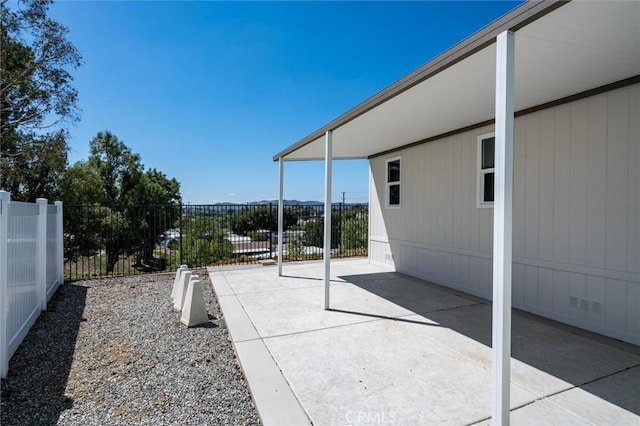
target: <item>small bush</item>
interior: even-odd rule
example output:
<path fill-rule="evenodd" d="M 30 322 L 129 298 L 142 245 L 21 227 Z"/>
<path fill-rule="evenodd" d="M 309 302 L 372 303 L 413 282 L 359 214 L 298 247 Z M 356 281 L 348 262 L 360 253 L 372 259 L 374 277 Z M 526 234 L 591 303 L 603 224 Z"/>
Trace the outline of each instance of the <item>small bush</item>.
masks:
<path fill-rule="evenodd" d="M 289 259 L 295 260 L 302 259 L 305 253 L 305 247 L 302 241 L 294 238 L 288 242 L 287 247 L 287 251 Z"/>

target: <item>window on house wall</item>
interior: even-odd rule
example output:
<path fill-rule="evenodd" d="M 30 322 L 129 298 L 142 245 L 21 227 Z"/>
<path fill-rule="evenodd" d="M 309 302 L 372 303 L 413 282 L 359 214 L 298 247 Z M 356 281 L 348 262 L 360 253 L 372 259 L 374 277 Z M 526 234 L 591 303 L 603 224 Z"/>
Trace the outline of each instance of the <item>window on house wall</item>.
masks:
<path fill-rule="evenodd" d="M 495 152 L 495 135 L 493 133 L 478 136 L 478 162 L 477 191 L 477 203 L 478 207 L 492 207 L 494 202 Z"/>
<path fill-rule="evenodd" d="M 386 208 L 400 208 L 401 186 L 401 160 L 399 156 L 386 161 Z"/>

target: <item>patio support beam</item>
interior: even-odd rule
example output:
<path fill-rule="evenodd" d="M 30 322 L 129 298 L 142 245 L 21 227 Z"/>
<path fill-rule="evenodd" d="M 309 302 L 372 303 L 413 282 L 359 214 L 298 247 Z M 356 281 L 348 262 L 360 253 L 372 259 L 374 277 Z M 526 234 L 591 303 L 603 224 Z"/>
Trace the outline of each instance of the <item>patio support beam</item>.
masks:
<path fill-rule="evenodd" d="M 278 244 L 277 248 L 278 264 L 278 276 L 282 276 L 283 256 L 283 213 L 284 205 L 283 207 L 284 171 L 284 161 L 282 157 L 279 157 L 278 161 L 279 167 L 279 182 L 278 205 Z"/>
<path fill-rule="evenodd" d="M 492 337 L 492 390 L 493 394 L 492 421 L 493 425 L 508 425 L 510 417 L 510 375 L 511 329 L 512 227 L 513 170 L 514 97 L 514 32 L 506 31 L 497 35 L 496 58 L 495 142 L 494 226 L 493 247 L 493 294 Z"/>
<path fill-rule="evenodd" d="M 324 293 L 324 307 L 327 311 L 330 306 L 330 269 L 331 247 L 331 219 L 332 205 L 331 201 L 332 171 L 332 131 L 325 132 L 325 190 L 324 199 L 325 203 L 324 210 Z"/>

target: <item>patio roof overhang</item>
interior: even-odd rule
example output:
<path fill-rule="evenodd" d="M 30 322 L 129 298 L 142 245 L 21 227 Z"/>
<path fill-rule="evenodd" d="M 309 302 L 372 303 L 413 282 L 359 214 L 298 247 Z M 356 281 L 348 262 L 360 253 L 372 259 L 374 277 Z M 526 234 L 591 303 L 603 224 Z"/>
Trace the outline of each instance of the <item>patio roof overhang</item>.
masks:
<path fill-rule="evenodd" d="M 640 2 L 592 2 L 575 0 L 569 3 L 553 1 L 525 3 L 514 10 L 298 142 L 273 157 L 279 162 L 279 212 L 283 210 L 283 161 L 288 160 L 325 160 L 324 269 L 325 309 L 330 309 L 331 183 L 332 159 L 366 158 L 495 121 L 495 187 L 493 241 L 492 396 L 492 424 L 509 424 L 510 402 L 511 300 L 513 161 L 513 138 L 514 116 L 601 90 L 609 90 L 614 86 L 640 82 Z M 283 246 L 278 242 L 278 275 L 282 276 Z M 278 228 L 282 233 L 283 219 L 279 213 Z"/>
<path fill-rule="evenodd" d="M 274 156 L 274 161 L 281 158 L 286 161 L 325 159 L 325 132 L 332 131 L 333 159 L 368 158 L 406 145 L 431 139 L 462 129 L 492 122 L 495 114 L 496 36 L 505 31 L 515 31 L 515 78 L 514 103 L 516 115 L 539 108 L 555 101 L 616 83 L 640 81 L 640 2 L 595 2 L 575 0 L 567 3 L 555 1 L 529 2 L 523 4 L 317 130 Z"/>

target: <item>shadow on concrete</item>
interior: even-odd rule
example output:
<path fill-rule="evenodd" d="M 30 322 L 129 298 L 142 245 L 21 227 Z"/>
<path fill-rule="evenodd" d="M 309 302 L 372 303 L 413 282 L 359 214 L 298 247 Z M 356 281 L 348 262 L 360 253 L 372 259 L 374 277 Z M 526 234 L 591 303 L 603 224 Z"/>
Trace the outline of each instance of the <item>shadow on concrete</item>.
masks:
<path fill-rule="evenodd" d="M 320 281 L 324 281 L 324 278 L 310 277 L 309 277 L 290 275 L 283 274 L 282 277 L 288 278 L 299 279 L 307 280 Z M 342 284 L 346 283 L 344 282 L 346 281 L 338 280 L 330 280 L 331 283 Z"/>
<path fill-rule="evenodd" d="M 640 348 L 632 345 L 515 309 L 512 310 L 512 358 L 578 387 L 630 412 L 640 415 L 640 399 L 637 394 L 640 387 Z M 396 273 L 382 273 L 378 274 L 346 275 L 340 277 L 349 283 L 425 317 L 443 327 L 448 328 L 491 348 L 492 330 L 492 313 L 491 302 L 459 291 Z M 384 318 L 385 316 L 368 313 L 359 313 L 366 316 Z M 338 309 L 331 310 L 345 312 Z"/>
<path fill-rule="evenodd" d="M 400 317 L 394 317 L 369 313 L 359 312 L 348 310 L 329 308 L 328 311 L 343 313 L 354 315 L 362 316 L 375 319 L 384 319 L 398 322 L 436 327 L 440 327 L 440 325 L 436 323 L 426 321 L 422 321 L 412 320 Z"/>
<path fill-rule="evenodd" d="M 1 399 L 0 422 L 3 426 L 12 425 L 57 425 L 60 414 L 73 406 L 73 399 L 64 395 L 73 360 L 79 328 L 84 319 L 83 314 L 86 298 L 87 288 L 80 285 L 66 284 L 60 287 L 48 304 L 47 310 L 41 314 L 10 361 L 8 378 L 2 380 L 1 389 Z"/>

